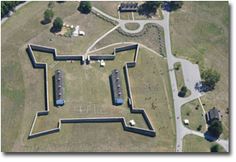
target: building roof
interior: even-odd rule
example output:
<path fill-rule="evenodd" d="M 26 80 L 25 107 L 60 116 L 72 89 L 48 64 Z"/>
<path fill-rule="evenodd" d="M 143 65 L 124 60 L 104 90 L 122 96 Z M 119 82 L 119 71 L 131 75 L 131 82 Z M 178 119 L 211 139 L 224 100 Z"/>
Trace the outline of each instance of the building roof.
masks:
<path fill-rule="evenodd" d="M 112 71 L 111 78 L 112 85 L 113 95 L 114 98 L 113 98 L 116 104 L 123 104 L 123 93 L 121 83 L 120 75 L 119 70 L 116 69 Z"/>
<path fill-rule="evenodd" d="M 137 11 L 138 9 L 138 3 L 136 2 L 125 2 L 127 3 L 122 2 L 120 5 L 119 9 L 122 11 Z"/>
<path fill-rule="evenodd" d="M 61 103 L 63 99 L 64 102 L 63 96 L 64 98 L 64 75 L 62 71 L 60 70 L 56 70 L 55 73 L 55 81 L 54 79 L 55 87 L 55 94 L 56 104 L 57 102 L 57 101 L 61 100 L 60 103 Z"/>
<path fill-rule="evenodd" d="M 129 121 L 129 123 L 131 126 L 135 126 L 135 124 L 136 124 L 134 120 L 133 119 Z"/>
<path fill-rule="evenodd" d="M 213 108 L 209 110 L 208 115 L 209 113 L 209 119 L 211 120 L 216 119 L 220 119 L 220 115 L 219 110 L 214 107 Z"/>

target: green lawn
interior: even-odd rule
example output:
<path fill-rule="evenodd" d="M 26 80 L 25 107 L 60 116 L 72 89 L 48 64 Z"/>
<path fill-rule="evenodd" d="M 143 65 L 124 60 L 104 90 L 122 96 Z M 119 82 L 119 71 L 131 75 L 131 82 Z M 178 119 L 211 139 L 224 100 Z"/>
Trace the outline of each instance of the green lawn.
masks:
<path fill-rule="evenodd" d="M 29 41 L 36 44 L 39 44 L 53 47 L 57 48 L 58 53 L 61 54 L 84 54 L 90 45 L 94 42 L 101 36 L 111 29 L 114 26 L 109 23 L 101 19 L 96 17 L 95 15 L 91 13 L 86 15 L 87 14 L 82 14 L 74 8 L 74 13 L 62 20 L 67 24 L 76 26 L 79 25 L 81 30 L 85 32 L 85 36 L 74 37 L 70 38 L 62 36 L 59 36 L 55 35 L 48 30 L 46 30 L 37 36 L 33 38 L 33 39 Z M 94 30 L 94 25 L 92 24 L 96 24 L 96 30 Z"/>
<path fill-rule="evenodd" d="M 181 111 L 182 119 L 188 119 L 189 121 L 189 125 L 185 126 L 193 130 L 200 131 L 204 133 L 206 130 L 205 116 L 203 113 L 202 109 L 198 100 L 195 100 L 188 103 L 187 103 L 181 107 Z M 201 124 L 202 128 L 200 129 L 199 127 Z M 200 130 L 197 129 L 199 128 Z"/>
<path fill-rule="evenodd" d="M 56 47 L 60 54 L 74 53 L 75 54 L 80 53 L 80 50 L 86 48 L 81 40 L 81 46 L 75 47 L 78 42 L 74 42 L 68 38 L 56 37 L 49 32 L 51 24 L 45 25 L 41 25 L 42 16 L 47 7 L 48 2 L 32 2 L 22 8 L 7 21 L 2 27 L 2 66 L 2 146 L 2 151 L 7 152 L 11 151 L 18 152 L 75 151 L 146 151 L 150 152 L 163 151 L 167 151 L 171 152 L 175 150 L 175 135 L 172 99 L 166 61 L 166 60 L 154 54 L 142 49 L 137 67 L 141 71 L 137 73 L 134 68 L 130 73 L 130 79 L 134 87 L 130 86 L 135 93 L 138 93 L 134 95 L 136 107 L 144 108 L 150 117 L 154 127 L 157 132 L 157 136 L 152 138 L 129 132 L 124 131 L 120 123 L 92 124 L 73 124 L 63 125 L 61 131 L 57 133 L 32 139 L 27 138 L 36 112 L 44 110 L 44 94 L 43 69 L 33 69 L 32 65 L 26 52 L 26 46 L 29 42 Z M 54 63 L 50 55 L 43 55 L 40 52 L 36 53 L 36 58 L 49 63 L 49 85 L 52 85 L 52 77 L 54 70 L 60 68 L 66 72 L 66 105 L 60 109 L 57 108 L 52 105 L 52 86 L 49 87 L 50 114 L 47 116 L 41 116 L 36 123 L 36 130 L 42 130 L 56 126 L 59 117 L 73 117 L 77 116 L 81 117 L 98 116 L 125 116 L 127 120 L 134 119 L 138 126 L 146 128 L 141 115 L 137 114 L 131 114 L 125 104 L 120 107 L 115 107 L 111 105 L 111 98 L 108 81 L 108 76 L 113 68 L 117 68 L 121 69 L 124 62 L 132 57 L 133 53 L 130 51 L 124 54 L 120 53 L 115 62 L 106 62 L 106 68 L 100 68 L 98 62 L 90 63 L 92 65 L 82 66 L 77 62 L 72 63 L 63 61 Z M 99 29 L 112 27 L 101 20 L 90 15 L 80 15 L 77 10 L 78 2 L 66 2 L 61 4 L 56 3 L 53 9 L 56 15 L 61 17 L 68 23 L 82 24 L 85 20 L 93 19 L 98 23 L 96 27 L 99 32 L 93 33 L 94 37 L 91 36 L 91 41 L 85 40 L 92 44 L 94 38 L 106 31 Z M 159 90 L 151 100 L 152 104 L 148 102 L 149 98 L 146 99 L 146 105 L 141 104 L 148 93 L 147 91 L 141 95 L 138 87 L 143 87 L 143 80 L 150 87 L 155 90 Z M 156 73 L 157 84 L 156 80 L 149 80 L 151 75 L 142 78 L 145 80 L 135 79 L 140 77 L 139 73 L 145 74 L 147 70 L 151 70 L 153 74 Z M 87 26 L 81 25 L 81 29 L 90 31 L 94 28 L 94 24 Z M 147 63 L 152 64 L 152 67 L 141 68 Z M 153 89 L 150 93 L 154 93 Z M 49 42 L 50 38 L 53 40 Z"/>
<path fill-rule="evenodd" d="M 139 24 L 137 23 L 129 23 L 125 24 L 125 27 L 130 30 L 135 30 L 139 28 Z"/>
<path fill-rule="evenodd" d="M 200 137 L 193 135 L 188 135 L 184 137 L 183 144 L 183 151 L 186 152 L 211 152 L 211 147 L 217 143 L 213 142 L 210 142 L 201 137 Z M 225 152 L 225 151 L 220 145 L 220 152 Z"/>
<path fill-rule="evenodd" d="M 118 7 L 121 2 L 117 1 L 108 1 L 104 2 L 98 1 L 94 1 L 93 0 L 92 5 L 95 7 L 110 15 L 111 16 L 116 17 L 114 18 L 118 18 Z"/>
<path fill-rule="evenodd" d="M 216 70 L 220 73 L 221 77 L 214 90 L 201 97 L 202 102 L 205 104 L 206 111 L 212 108 L 212 107 L 216 107 L 220 109 L 223 115 L 222 119 L 224 128 L 224 138 L 228 138 L 229 132 L 229 116 L 226 112 L 229 107 L 229 57 L 229 20 L 230 16 L 229 11 L 229 6 L 228 2 L 184 2 L 183 8 L 175 12 L 171 13 L 170 18 L 171 41 L 172 45 L 172 50 L 174 54 L 178 57 L 182 57 L 188 59 L 194 63 L 199 63 L 201 71 L 205 68 L 212 68 Z"/>
<path fill-rule="evenodd" d="M 158 37 L 158 33 L 157 28 L 153 27 L 152 27 L 148 29 L 148 30 L 144 35 L 135 37 L 126 36 L 121 34 L 116 30 L 109 34 L 104 38 L 97 43 L 93 49 L 97 49 L 113 43 L 124 42 L 136 42 L 141 43 L 159 53 L 160 53 L 160 45 Z M 163 41 L 164 39 L 164 33 L 163 28 L 160 27 L 160 34 Z M 165 52 L 163 54 L 165 57 Z M 164 42 L 163 45 L 164 47 Z"/>
<path fill-rule="evenodd" d="M 166 60 L 141 48 L 138 59 L 137 67 L 129 69 L 129 72 L 135 107 L 145 109 L 151 120 L 155 129 L 158 133 L 158 136 L 151 138 L 136 134 L 123 131 L 121 125 L 108 123 L 103 125 L 98 123 L 92 124 L 79 124 L 63 125 L 62 129 L 59 133 L 39 138 L 46 140 L 53 138 L 56 139 L 51 142 L 50 149 L 59 146 L 56 150 L 62 150 L 63 142 L 56 144 L 53 142 L 64 135 L 74 139 L 75 131 L 77 131 L 76 137 L 79 136 L 80 140 L 71 140 L 67 137 L 64 137 L 66 142 L 71 143 L 70 147 L 63 149 L 74 151 L 98 151 L 94 146 L 98 146 L 102 139 L 107 141 L 98 147 L 100 151 L 173 151 L 175 144 L 175 128 L 173 110 L 173 104 L 171 100 L 171 91 L 169 85 L 169 81 Z M 49 90 L 50 104 L 50 114 L 46 116 L 42 116 L 38 118 L 35 129 L 38 131 L 55 127 L 59 118 L 74 117 L 124 116 L 127 121 L 134 119 L 138 127 L 147 128 L 141 115 L 137 114 L 131 114 L 129 109 L 126 104 L 118 107 L 112 106 L 108 78 L 112 69 L 117 68 L 123 72 L 123 66 L 125 62 L 133 60 L 134 54 L 134 50 L 119 53 L 114 61 L 107 61 L 105 68 L 101 68 L 98 62 L 91 62 L 90 65 L 82 66 L 77 62 L 60 62 L 53 67 L 49 69 L 49 78 L 51 78 L 56 69 L 62 69 L 65 73 L 65 94 L 66 102 L 65 106 L 58 108 L 54 107 L 52 102 L 52 86 Z M 51 56 L 40 52 L 35 52 L 36 60 L 48 62 L 49 66 L 54 64 Z M 124 79 L 122 74 L 122 80 L 125 97 L 127 98 L 126 89 Z M 119 139 L 112 138 L 115 134 L 119 134 Z M 39 143 L 39 150 L 45 144 Z M 151 69 L 150 75 L 144 74 Z M 37 143 L 38 139 L 34 139 L 31 141 Z M 91 138 L 93 142 L 90 146 L 86 144 L 91 142 Z M 95 140 L 93 132 L 97 132 Z M 49 85 L 52 85 L 51 79 L 49 79 Z M 87 132 L 86 136 L 81 132 Z M 140 75 L 145 76 L 140 79 Z M 107 136 L 106 140 L 103 137 Z M 147 64 L 151 66 L 144 66 Z M 142 145 L 144 141 L 146 144 Z M 76 147 L 74 143 L 78 144 Z"/>
<path fill-rule="evenodd" d="M 177 62 L 179 63 L 175 63 L 174 67 L 176 79 L 177 83 L 178 91 L 181 91 L 181 89 L 184 85 L 185 87 L 183 72 L 182 68 L 181 63 Z M 184 97 L 187 97 L 191 95 L 191 92 L 188 88 L 186 94 Z"/>

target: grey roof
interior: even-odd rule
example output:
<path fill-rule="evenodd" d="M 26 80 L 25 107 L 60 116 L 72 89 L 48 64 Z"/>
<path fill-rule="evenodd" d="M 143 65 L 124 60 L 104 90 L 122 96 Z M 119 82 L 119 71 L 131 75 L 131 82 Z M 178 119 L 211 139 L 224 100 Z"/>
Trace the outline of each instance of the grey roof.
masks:
<path fill-rule="evenodd" d="M 60 70 L 56 70 L 55 73 L 55 81 L 54 79 L 55 87 L 55 99 L 58 100 L 62 99 L 63 101 L 64 91 L 64 75 L 62 71 Z"/>
<path fill-rule="evenodd" d="M 211 109 L 210 109 L 208 113 L 209 115 L 209 119 L 211 120 L 216 119 L 220 119 L 219 109 L 218 111 L 215 107 Z"/>
<path fill-rule="evenodd" d="M 120 74 L 119 70 L 116 69 L 112 71 L 111 77 L 112 87 L 114 100 L 121 99 L 123 99 L 123 93 L 121 83 Z"/>
<path fill-rule="evenodd" d="M 136 2 L 128 2 L 124 3 L 124 2 L 120 4 L 120 10 L 123 11 L 137 11 L 138 9 L 138 3 Z"/>

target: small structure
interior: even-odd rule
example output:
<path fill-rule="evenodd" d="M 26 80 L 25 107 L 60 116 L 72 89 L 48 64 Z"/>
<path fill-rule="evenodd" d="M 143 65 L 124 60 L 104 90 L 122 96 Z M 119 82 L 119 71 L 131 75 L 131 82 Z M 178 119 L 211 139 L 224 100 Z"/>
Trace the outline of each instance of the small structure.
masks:
<path fill-rule="evenodd" d="M 105 61 L 103 60 L 100 61 L 100 66 L 103 67 L 105 67 Z"/>
<path fill-rule="evenodd" d="M 79 26 L 76 26 L 74 32 L 73 31 L 73 36 L 77 37 L 79 34 L 79 28 L 80 30 Z"/>
<path fill-rule="evenodd" d="M 62 71 L 60 70 L 56 70 L 55 73 L 54 77 L 54 81 L 55 97 L 55 105 L 58 106 L 63 106 L 64 104 L 64 97 L 63 99 L 64 95 L 64 76 Z"/>
<path fill-rule="evenodd" d="M 221 114 L 220 116 L 220 111 L 214 107 L 208 111 L 205 115 L 207 123 L 209 124 L 211 121 L 216 120 L 221 120 L 221 116 L 220 118 Z"/>
<path fill-rule="evenodd" d="M 136 124 L 134 120 L 133 119 L 129 121 L 129 123 L 131 126 L 135 126 L 135 124 Z"/>
<path fill-rule="evenodd" d="M 183 121 L 185 125 L 189 125 L 189 120 L 188 119 L 184 119 L 184 121 Z"/>
<path fill-rule="evenodd" d="M 119 9 L 120 12 L 137 12 L 138 10 L 138 3 L 136 2 L 128 2 L 124 3 L 124 2 L 120 4 Z"/>
<path fill-rule="evenodd" d="M 79 35 L 82 36 L 86 35 L 85 34 L 85 32 L 83 31 L 79 31 Z"/>
<path fill-rule="evenodd" d="M 113 69 L 111 76 L 110 75 L 111 79 L 112 94 L 113 96 L 113 103 L 116 105 L 122 105 L 124 101 L 123 98 L 123 94 L 121 84 L 120 74 L 118 70 L 116 68 L 114 71 Z"/>

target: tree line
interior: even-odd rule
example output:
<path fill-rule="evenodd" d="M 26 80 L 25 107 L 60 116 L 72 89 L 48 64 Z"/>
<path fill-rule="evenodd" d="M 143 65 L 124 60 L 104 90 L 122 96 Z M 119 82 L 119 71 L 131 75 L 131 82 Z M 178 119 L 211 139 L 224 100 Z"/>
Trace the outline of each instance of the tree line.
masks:
<path fill-rule="evenodd" d="M 1 18 L 5 17 L 6 16 L 11 12 L 9 11 L 14 11 L 16 6 L 24 2 L 25 1 L 1 1 Z"/>

